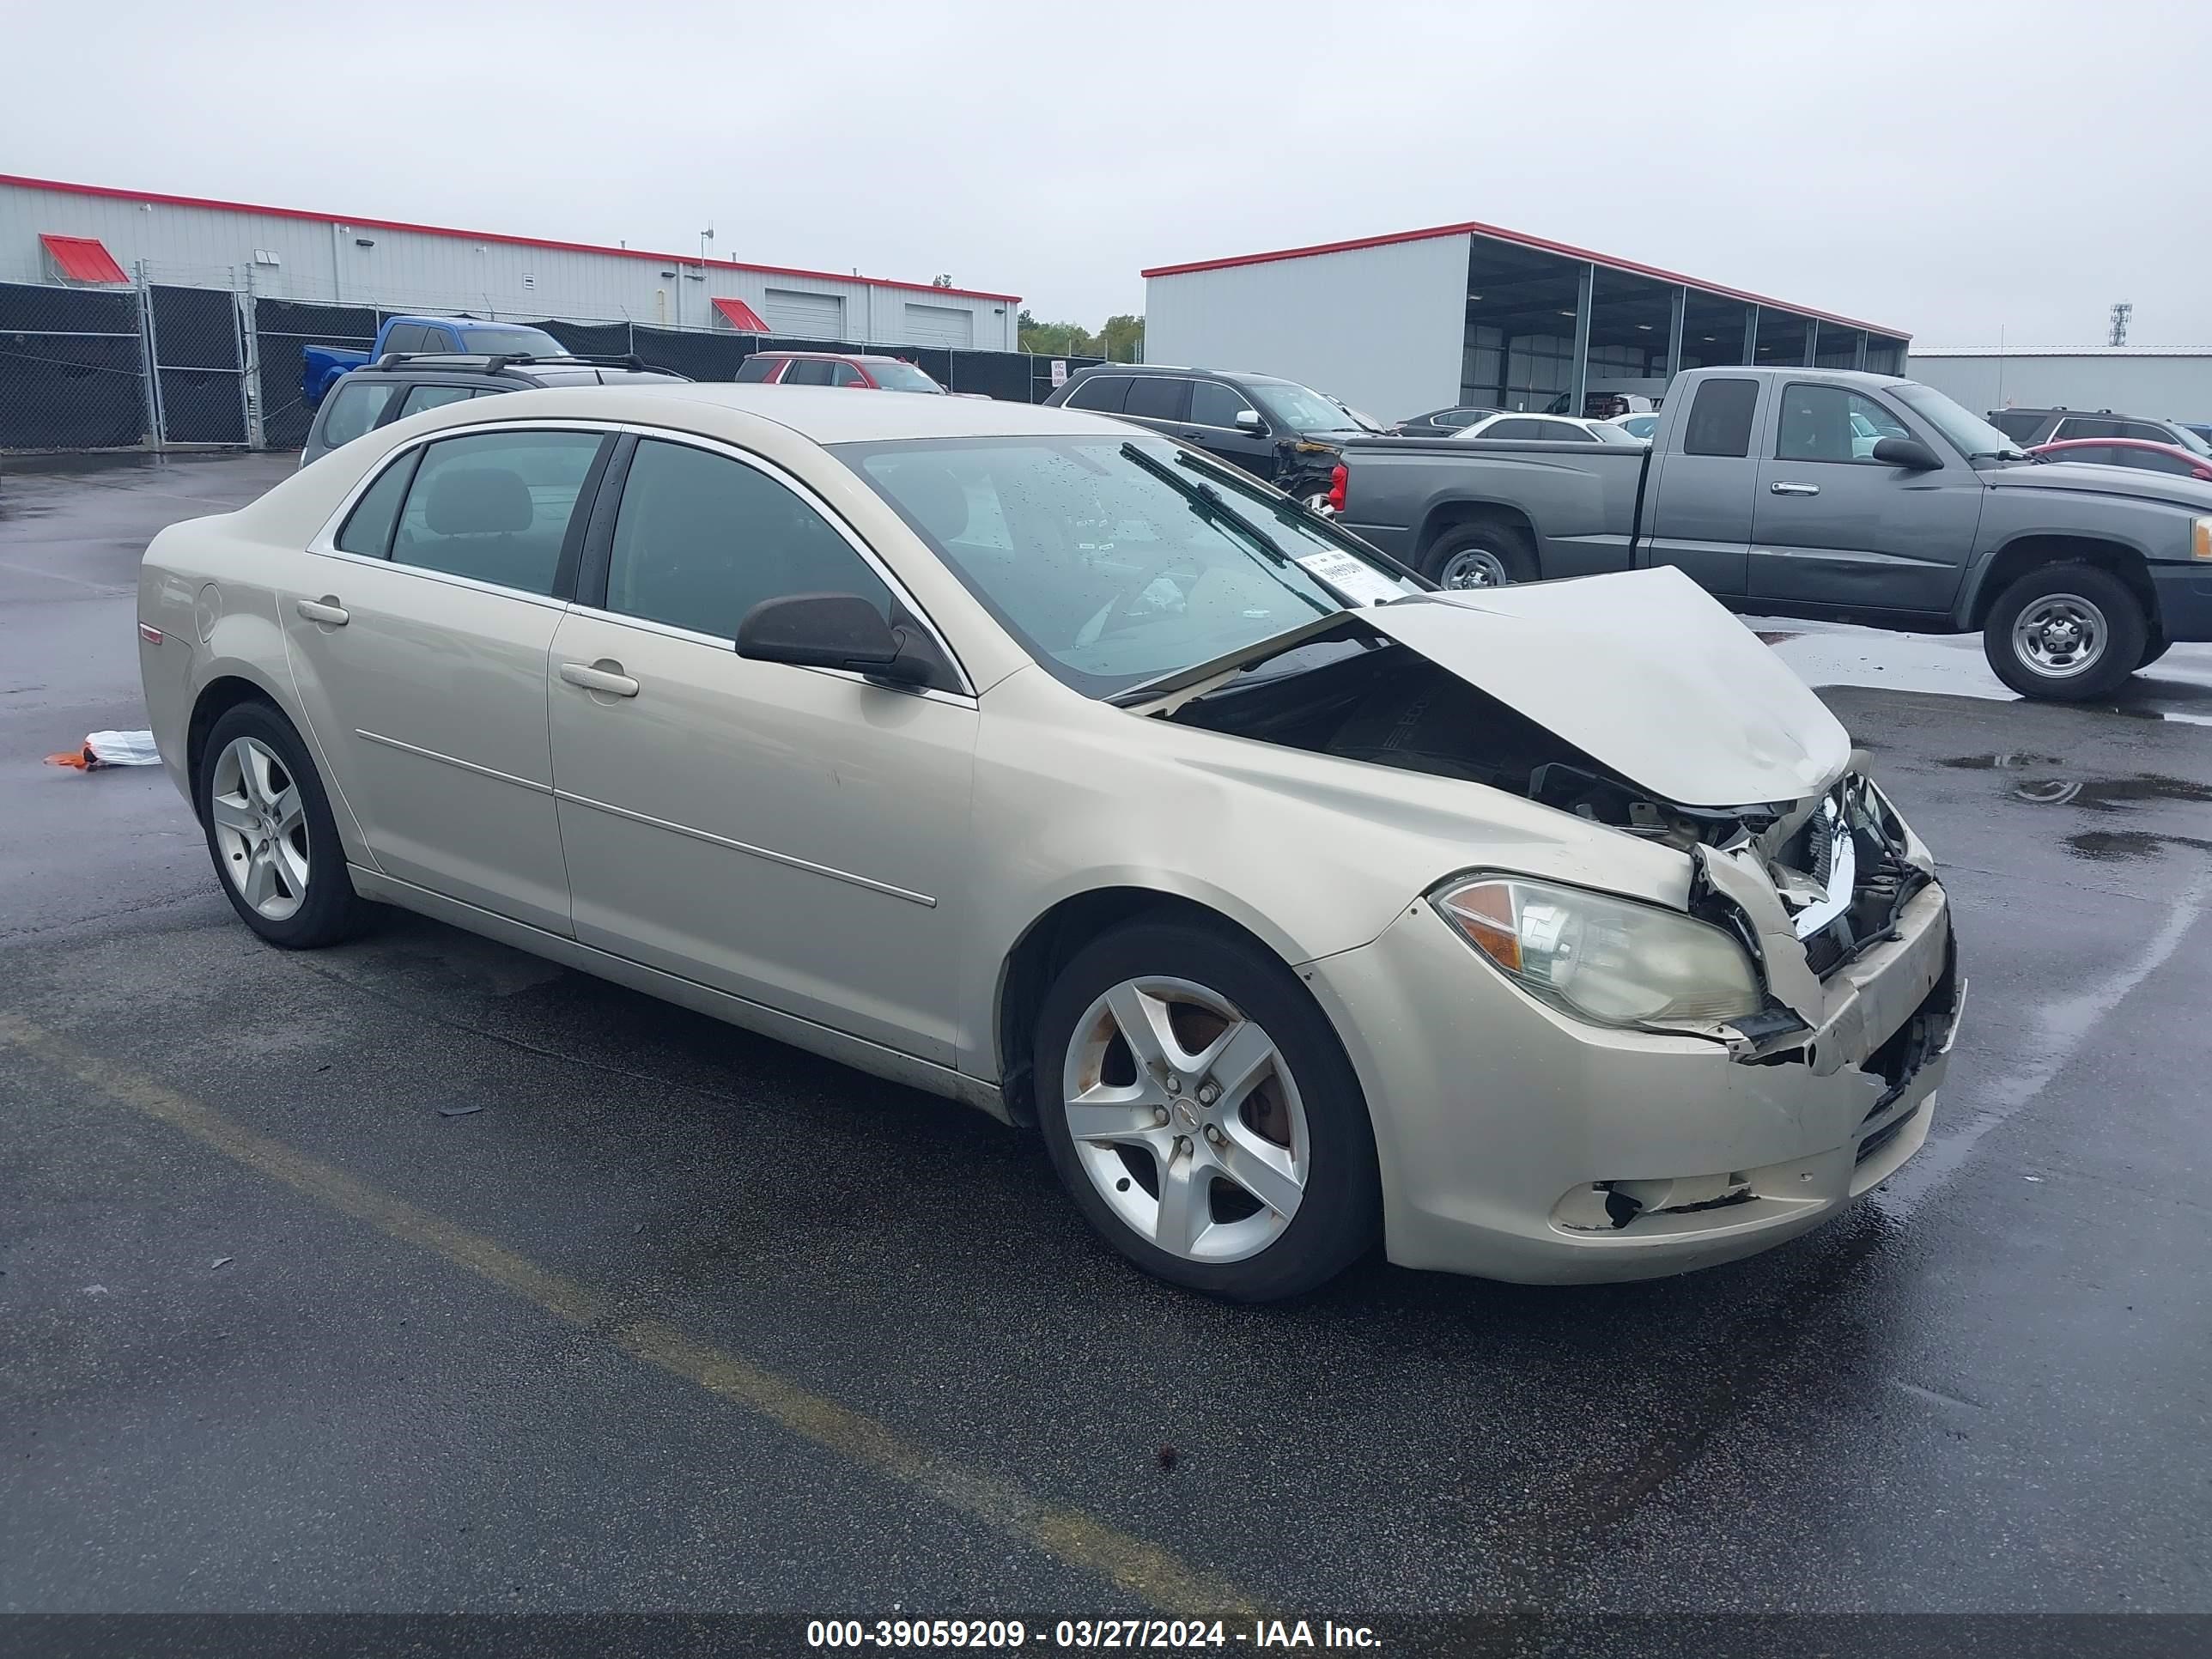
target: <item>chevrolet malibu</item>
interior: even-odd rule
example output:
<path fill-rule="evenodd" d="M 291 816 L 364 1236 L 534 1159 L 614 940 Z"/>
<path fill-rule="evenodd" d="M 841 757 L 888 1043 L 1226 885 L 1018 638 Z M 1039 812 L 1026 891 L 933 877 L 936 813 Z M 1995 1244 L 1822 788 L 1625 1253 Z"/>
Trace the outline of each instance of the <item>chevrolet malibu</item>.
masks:
<path fill-rule="evenodd" d="M 1166 1280 L 1254 1301 L 1312 1288 L 1378 1242 L 1395 1262 L 1534 1283 L 1637 1279 L 1747 1256 L 1831 1218 L 1914 1155 L 1926 1136 L 1961 1000 L 1948 909 L 1930 859 L 1822 704 L 1733 617 L 1668 568 L 1518 588 L 1443 592 L 1264 484 L 1167 440 L 1081 411 L 953 398 L 854 399 L 830 390 L 684 385 L 530 391 L 441 409 L 378 429 L 233 513 L 166 529 L 145 554 L 138 611 L 144 690 L 165 764 L 198 815 L 222 888 L 246 926 L 279 947 L 330 945 L 373 904 L 399 905 L 1036 1129 L 1074 1203 L 1115 1248 Z"/>

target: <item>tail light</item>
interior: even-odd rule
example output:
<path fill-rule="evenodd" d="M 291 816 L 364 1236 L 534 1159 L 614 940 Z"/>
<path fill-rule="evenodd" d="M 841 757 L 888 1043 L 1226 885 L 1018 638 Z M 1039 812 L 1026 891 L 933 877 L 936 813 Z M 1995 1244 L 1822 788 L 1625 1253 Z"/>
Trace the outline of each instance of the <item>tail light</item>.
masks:
<path fill-rule="evenodd" d="M 1333 467 L 1326 500 L 1332 513 L 1341 513 L 1345 510 L 1348 478 L 1348 468 L 1340 461 Z"/>

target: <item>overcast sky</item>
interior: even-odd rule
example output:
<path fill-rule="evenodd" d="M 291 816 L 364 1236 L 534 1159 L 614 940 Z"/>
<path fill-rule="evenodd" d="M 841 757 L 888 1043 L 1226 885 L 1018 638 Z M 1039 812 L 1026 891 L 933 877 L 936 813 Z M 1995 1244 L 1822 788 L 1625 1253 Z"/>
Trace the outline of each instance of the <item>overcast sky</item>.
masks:
<path fill-rule="evenodd" d="M 164 3 L 0 1 L 9 71 L 0 106 L 0 172 L 570 240 L 690 252 L 710 221 L 719 256 L 1019 292 L 1039 317 L 1096 323 L 1144 303 L 1140 267 L 1477 219 L 1906 331 L 1931 344 L 2097 343 L 2112 301 L 2135 302 L 2131 343 L 2212 343 L 2212 199 L 2202 148 L 2212 59 L 2212 0 L 2090 3 Z"/>

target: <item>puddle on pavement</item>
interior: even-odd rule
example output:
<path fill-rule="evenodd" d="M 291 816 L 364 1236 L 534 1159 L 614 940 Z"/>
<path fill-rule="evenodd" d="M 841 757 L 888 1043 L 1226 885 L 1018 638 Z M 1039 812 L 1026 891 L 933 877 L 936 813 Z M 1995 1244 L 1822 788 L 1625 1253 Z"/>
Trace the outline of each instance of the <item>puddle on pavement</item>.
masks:
<path fill-rule="evenodd" d="M 1938 763 L 1954 769 L 2011 770 L 2062 766 L 2066 763 L 2062 757 L 2021 753 L 1999 753 L 1994 754 L 1956 757 L 1943 759 Z"/>
<path fill-rule="evenodd" d="M 2184 846 L 2212 852 L 2212 840 L 2130 830 L 2090 830 L 2067 836 L 2064 845 L 2075 856 L 2095 862 L 2128 862 L 2152 858 L 2165 846 Z"/>
<path fill-rule="evenodd" d="M 2142 774 L 2122 777 L 2079 779 L 2059 776 L 2022 781 L 2008 792 L 2014 799 L 2034 805 L 2071 805 L 2094 811 L 2116 811 L 2148 802 L 2212 803 L 2212 785 L 2160 774 Z M 1948 757 L 1937 763 L 1953 769 L 2004 771 L 2039 771 L 2065 765 L 2062 757 L 2022 753 L 1996 753 Z"/>

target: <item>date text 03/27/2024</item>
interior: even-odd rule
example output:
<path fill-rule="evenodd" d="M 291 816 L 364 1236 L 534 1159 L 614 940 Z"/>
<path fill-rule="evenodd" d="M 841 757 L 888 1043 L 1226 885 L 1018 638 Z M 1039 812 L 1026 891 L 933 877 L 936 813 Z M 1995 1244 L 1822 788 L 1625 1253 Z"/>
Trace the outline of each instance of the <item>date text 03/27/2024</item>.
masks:
<path fill-rule="evenodd" d="M 1186 1650 L 1224 1648 L 1233 1644 L 1260 1649 L 1325 1648 L 1367 1650 L 1381 1646 L 1380 1639 L 1369 1626 L 1295 1620 L 1253 1620 L 1248 1627 L 1232 1626 L 1224 1620 L 1056 1620 L 1050 1626 L 1049 1646 L 1079 1650 Z M 901 1619 L 868 1621 L 851 1619 L 808 1621 L 806 1644 L 814 1649 L 1020 1649 L 1033 1641 L 1046 1645 L 1046 1627 L 1014 1619 Z"/>

